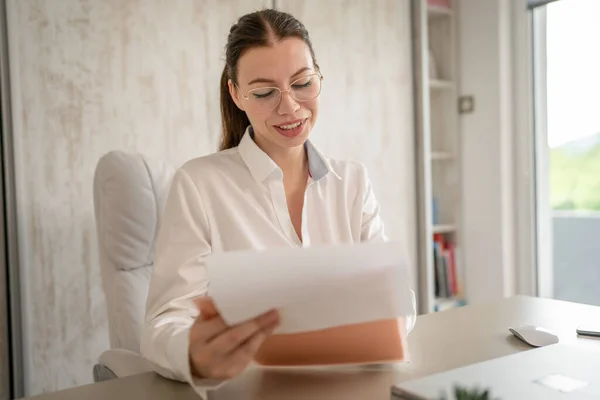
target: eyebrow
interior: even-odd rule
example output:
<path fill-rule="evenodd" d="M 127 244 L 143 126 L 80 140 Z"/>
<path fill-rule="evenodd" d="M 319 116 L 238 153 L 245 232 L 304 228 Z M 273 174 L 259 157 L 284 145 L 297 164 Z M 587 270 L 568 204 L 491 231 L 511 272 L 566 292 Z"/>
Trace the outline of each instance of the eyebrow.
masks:
<path fill-rule="evenodd" d="M 251 85 L 257 83 L 275 83 L 275 81 L 270 79 L 262 78 L 256 78 L 249 82 L 248 85 Z M 291 76 L 292 78 L 300 74 L 301 73 L 311 69 L 313 68 L 307 67 L 303 67 Z"/>

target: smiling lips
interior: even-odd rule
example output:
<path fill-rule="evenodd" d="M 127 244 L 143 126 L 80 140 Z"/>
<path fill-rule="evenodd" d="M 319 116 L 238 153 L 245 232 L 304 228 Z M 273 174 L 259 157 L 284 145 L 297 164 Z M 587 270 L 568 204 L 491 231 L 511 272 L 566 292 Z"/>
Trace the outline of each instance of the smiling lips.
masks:
<path fill-rule="evenodd" d="M 303 130 L 305 123 L 306 119 L 291 121 L 285 124 L 281 125 L 274 125 L 275 129 L 283 136 L 290 138 L 298 136 Z"/>

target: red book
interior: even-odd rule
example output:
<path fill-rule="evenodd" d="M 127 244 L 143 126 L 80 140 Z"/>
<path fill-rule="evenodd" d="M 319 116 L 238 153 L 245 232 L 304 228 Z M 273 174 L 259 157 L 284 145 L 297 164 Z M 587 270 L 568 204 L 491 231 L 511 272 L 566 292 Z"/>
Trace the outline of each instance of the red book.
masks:
<path fill-rule="evenodd" d="M 455 246 L 451 245 L 448 251 L 449 257 L 450 274 L 452 278 L 451 283 L 451 288 L 453 295 L 458 295 L 459 293 L 458 286 L 458 280 L 456 268 Z"/>
<path fill-rule="evenodd" d="M 434 234 L 434 241 L 438 243 L 439 243 L 442 248 L 445 248 L 445 240 L 443 235 L 438 233 Z"/>

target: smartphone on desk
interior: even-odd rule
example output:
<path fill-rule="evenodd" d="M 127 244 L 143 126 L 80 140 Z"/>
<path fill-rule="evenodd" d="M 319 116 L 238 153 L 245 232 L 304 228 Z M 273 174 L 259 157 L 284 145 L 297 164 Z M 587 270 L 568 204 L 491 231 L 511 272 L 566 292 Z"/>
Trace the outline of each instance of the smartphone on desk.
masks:
<path fill-rule="evenodd" d="M 578 326 L 576 330 L 577 334 L 583 336 L 587 336 L 596 337 L 600 338 L 600 322 L 595 322 L 597 323 L 584 323 Z"/>

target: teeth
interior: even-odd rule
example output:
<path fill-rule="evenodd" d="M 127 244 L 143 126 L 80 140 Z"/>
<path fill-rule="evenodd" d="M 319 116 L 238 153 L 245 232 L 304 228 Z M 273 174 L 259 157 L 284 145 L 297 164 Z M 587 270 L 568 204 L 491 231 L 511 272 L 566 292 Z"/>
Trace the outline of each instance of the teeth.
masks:
<path fill-rule="evenodd" d="M 299 126 L 302 122 L 298 122 L 294 124 L 284 125 L 277 126 L 280 128 L 286 130 L 293 129 Z"/>

